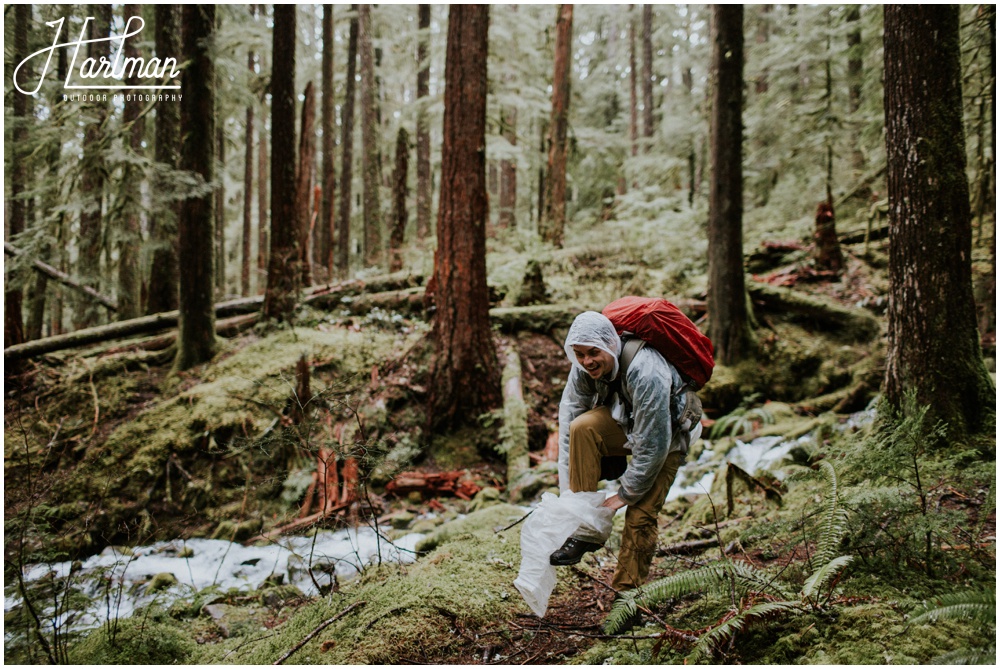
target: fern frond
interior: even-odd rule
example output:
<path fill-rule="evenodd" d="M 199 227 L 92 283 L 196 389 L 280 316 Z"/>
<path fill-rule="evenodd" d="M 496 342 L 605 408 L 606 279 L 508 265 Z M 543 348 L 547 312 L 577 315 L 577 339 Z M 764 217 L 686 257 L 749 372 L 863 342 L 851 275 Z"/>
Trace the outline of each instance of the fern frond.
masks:
<path fill-rule="evenodd" d="M 820 463 L 820 470 L 826 480 L 828 489 L 823 503 L 824 511 L 818 541 L 817 549 L 814 559 L 819 568 L 837 557 L 840 544 L 848 528 L 848 519 L 846 513 L 840 507 L 836 472 L 832 464 L 823 459 Z"/>
<path fill-rule="evenodd" d="M 764 602 L 753 606 L 743 611 L 703 634 L 686 659 L 690 663 L 694 663 L 710 655 L 712 649 L 718 647 L 723 643 L 740 632 L 751 627 L 764 624 L 799 608 L 798 604 L 793 602 Z"/>
<path fill-rule="evenodd" d="M 802 595 L 805 598 L 812 598 L 829 582 L 838 574 L 853 560 L 853 556 L 840 556 L 828 562 L 820 567 L 812 573 L 803 586 Z"/>
<path fill-rule="evenodd" d="M 636 613 L 637 609 L 635 597 L 635 591 L 630 591 L 622 593 L 614 600 L 611 611 L 605 621 L 604 626 L 604 630 L 606 634 L 616 634 L 623 628 L 625 623 Z"/>
<path fill-rule="evenodd" d="M 964 648 L 954 650 L 936 657 L 932 660 L 932 664 L 947 665 L 996 665 L 996 650 L 995 645 L 984 648 Z"/>
<path fill-rule="evenodd" d="M 926 602 L 913 611 L 914 617 L 910 619 L 913 624 L 935 623 L 941 620 L 950 620 L 967 619 L 987 625 L 996 623 L 996 600 L 995 591 L 984 590 L 953 593 L 938 597 L 932 602 Z"/>

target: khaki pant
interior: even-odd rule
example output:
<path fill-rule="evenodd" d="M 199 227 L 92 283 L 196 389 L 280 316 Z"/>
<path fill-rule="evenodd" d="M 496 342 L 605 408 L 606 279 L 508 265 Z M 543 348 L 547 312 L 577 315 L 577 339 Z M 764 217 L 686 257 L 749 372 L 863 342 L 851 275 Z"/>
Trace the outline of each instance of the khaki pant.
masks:
<path fill-rule="evenodd" d="M 685 456 L 681 451 L 669 454 L 651 489 L 636 503 L 627 506 L 624 528 L 616 571 L 611 585 L 617 590 L 632 589 L 642 584 L 647 577 L 656 547 L 658 535 L 657 516 L 664 503 L 668 491 Z M 596 491 L 599 485 L 602 457 L 628 455 L 632 454 L 622 446 L 628 441 L 625 433 L 612 417 L 607 407 L 599 407 L 578 416 L 570 425 L 569 487 L 573 492 Z"/>

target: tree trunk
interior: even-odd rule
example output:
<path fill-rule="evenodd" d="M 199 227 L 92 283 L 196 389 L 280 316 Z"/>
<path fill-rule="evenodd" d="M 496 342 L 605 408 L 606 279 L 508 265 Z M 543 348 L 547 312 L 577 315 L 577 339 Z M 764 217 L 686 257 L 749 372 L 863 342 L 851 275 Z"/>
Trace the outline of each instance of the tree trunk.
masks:
<path fill-rule="evenodd" d="M 378 114 L 372 27 L 372 5 L 359 5 L 359 49 L 360 53 L 362 134 L 363 207 L 365 252 L 365 266 L 378 265 L 382 260 L 382 222 L 380 189 L 382 181 L 380 150 L 380 138 Z"/>
<path fill-rule="evenodd" d="M 814 258 L 817 269 L 827 270 L 839 273 L 843 268 L 843 256 L 836 231 L 835 220 L 835 212 L 830 201 L 820 202 L 816 209 L 814 236 L 815 248 Z"/>
<path fill-rule="evenodd" d="M 642 14 L 643 71 L 643 83 L 642 87 L 643 95 L 643 134 L 646 140 L 643 152 L 648 153 L 652 147 L 651 140 L 655 131 L 654 124 L 654 114 L 653 85 L 654 81 L 652 47 L 652 5 L 644 3 Z"/>
<path fill-rule="evenodd" d="M 755 38 L 756 45 L 764 45 L 769 41 L 770 27 L 770 17 L 773 6 L 769 4 L 765 4 L 761 6 Z M 768 68 L 764 67 L 756 78 L 755 87 L 755 92 L 759 95 L 766 94 L 769 88 Z"/>
<path fill-rule="evenodd" d="M 252 226 L 253 174 L 254 114 L 254 107 L 252 103 L 246 108 L 245 136 L 244 183 L 243 193 L 244 197 L 242 240 L 241 285 L 241 296 L 249 296 L 251 288 L 250 284 L 251 268 L 252 240 L 253 233 Z M 247 61 L 249 76 L 253 78 L 254 66 L 254 54 L 252 48 L 248 53 Z M 256 14 L 255 5 L 251 13 Z"/>
<path fill-rule="evenodd" d="M 500 188 L 498 222 L 500 228 L 511 228 L 516 226 L 517 186 L 517 164 L 515 160 L 506 159 L 501 161 L 500 168 Z M 508 107 L 504 119 L 504 127 L 503 134 L 512 147 L 517 145 L 517 107 Z"/>
<path fill-rule="evenodd" d="M 180 202 L 179 231 L 179 260 L 185 271 L 180 273 L 179 326 L 178 350 L 174 368 L 184 370 L 211 359 L 215 352 L 215 319 L 213 283 L 214 228 L 213 223 L 213 194 L 207 194 L 197 198 L 190 197 Z M 189 63 L 182 75 L 182 91 L 180 124 L 182 137 L 180 169 L 192 172 L 205 183 L 212 183 L 215 176 L 215 81 L 214 62 L 209 52 L 215 29 L 215 5 L 185 5 L 183 9 L 182 34 L 184 59 Z"/>
<path fill-rule="evenodd" d="M 856 117 L 861 104 L 862 86 L 863 50 L 862 52 L 860 22 L 861 12 L 860 5 L 849 5 L 846 18 L 849 26 L 849 31 L 847 35 L 848 58 L 847 65 L 847 74 L 849 105 L 849 122 L 851 130 L 852 162 L 853 169 L 859 174 L 864 171 L 865 164 L 864 155 L 860 149 L 861 143 L 860 123 Z"/>
<path fill-rule="evenodd" d="M 416 130 L 417 175 L 416 209 L 417 223 L 417 237 L 421 240 L 425 239 L 430 233 L 432 201 L 432 181 L 430 153 L 430 137 L 426 99 L 429 95 L 430 60 L 429 41 L 431 5 L 421 3 L 418 7 L 418 31 L 417 115 Z"/>
<path fill-rule="evenodd" d="M 269 201 L 268 194 L 269 172 L 269 159 L 267 147 L 267 134 L 264 120 L 267 109 L 262 99 L 262 119 L 259 125 L 258 150 L 258 246 L 257 260 L 258 276 L 257 290 L 258 294 L 265 292 L 269 253 Z M 263 62 L 263 54 L 260 58 Z"/>
<path fill-rule="evenodd" d="M 268 278 L 264 304 L 264 314 L 267 319 L 291 322 L 298 299 L 302 274 L 300 266 L 296 220 L 295 89 L 296 5 L 276 5 L 274 9 L 272 84 L 271 231 Z"/>
<path fill-rule="evenodd" d="M 332 4 L 324 4 L 323 8 L 322 97 L 321 105 L 322 121 L 322 207 L 320 223 L 320 243 L 319 256 L 326 269 L 326 275 L 328 279 L 333 275 L 334 263 L 333 244 L 335 221 L 335 205 L 336 173 L 334 161 L 335 139 L 334 59 L 334 9 Z"/>
<path fill-rule="evenodd" d="M 218 185 L 214 192 L 215 268 L 215 280 L 216 294 L 221 297 L 225 292 L 225 212 L 226 196 L 223 176 L 226 172 L 225 139 L 224 121 L 216 124 L 216 152 L 217 160 L 220 171 L 220 177 Z M 221 115 L 221 103 L 218 111 Z"/>
<path fill-rule="evenodd" d="M 102 212 L 105 168 L 104 164 L 105 142 L 104 122 L 108 114 L 105 102 L 93 102 L 90 109 L 93 120 L 84 130 L 83 163 L 80 186 L 84 207 L 80 215 L 79 238 L 78 272 L 82 281 L 96 290 L 100 290 L 100 258 L 102 246 Z M 89 39 L 97 39 L 109 35 L 111 20 L 111 5 L 90 5 L 88 11 L 96 20 L 90 24 Z M 75 310 L 74 323 L 75 328 L 89 327 L 96 323 L 98 315 L 89 301 L 79 301 Z M 98 60 L 109 57 L 109 42 L 92 42 L 87 45 L 87 57 Z"/>
<path fill-rule="evenodd" d="M 118 231 L 119 240 L 117 316 L 120 321 L 138 317 L 141 312 L 139 256 L 142 241 L 140 228 L 141 192 L 140 188 L 145 175 L 137 164 L 126 163 L 121 181 L 122 201 L 118 206 L 122 209 L 122 228 Z M 136 159 L 142 158 L 145 129 L 144 118 L 140 116 L 144 104 L 135 95 L 130 95 L 124 101 L 123 124 L 128 128 L 128 142 L 131 156 Z M 123 17 L 127 27 L 130 17 L 142 17 L 142 5 L 129 4 L 123 6 Z M 126 40 L 123 46 L 124 58 L 139 58 L 138 41 Z M 128 85 L 139 85 L 143 82 L 138 76 L 138 70 L 134 67 L 127 81 Z"/>
<path fill-rule="evenodd" d="M 30 150 L 28 146 L 29 97 L 15 90 L 11 94 L 13 98 L 13 140 L 11 173 L 11 197 L 8 230 L 10 239 L 24 231 L 27 217 L 27 202 L 23 195 L 28 182 L 27 159 Z M 5 314 L 4 345 L 8 346 L 25 342 L 25 334 L 22 310 L 22 294 L 20 277 L 12 276 L 10 269 L 5 279 Z M 14 10 L 15 31 L 14 38 L 14 62 L 21 63 L 28 55 L 28 37 L 32 16 L 32 7 L 28 5 L 15 5 Z"/>
<path fill-rule="evenodd" d="M 715 347 L 715 358 L 723 364 L 731 365 L 750 356 L 752 343 L 745 286 L 742 241 L 742 129 L 743 47 L 743 7 L 739 5 L 714 5 L 712 9 L 713 83 L 711 138 L 712 169 L 711 173 L 709 223 L 709 287 L 708 296 L 710 337 Z"/>
<path fill-rule="evenodd" d="M 162 205 L 150 213 L 150 237 L 153 247 L 145 313 L 150 314 L 177 309 L 179 279 L 178 274 L 177 224 L 178 204 L 172 203 Z M 179 104 L 174 101 L 163 101 L 156 104 L 155 161 L 171 170 L 178 167 L 180 138 Z M 178 15 L 180 9 L 175 5 L 159 5 L 155 5 L 155 50 L 158 58 L 175 57 L 180 51 Z M 153 184 L 158 191 L 167 191 L 166 179 L 160 177 Z"/>
<path fill-rule="evenodd" d="M 302 273 L 301 280 L 304 287 L 312 284 L 311 263 L 311 197 L 313 186 L 315 159 L 315 95 L 313 83 L 309 81 L 305 87 L 301 119 L 298 164 L 296 171 L 296 195 L 295 195 L 299 258 Z"/>
<path fill-rule="evenodd" d="M 449 15 L 446 57 L 441 186 L 437 230 L 438 247 L 435 256 L 436 309 L 433 330 L 436 347 L 432 370 L 429 423 L 433 427 L 474 423 L 479 415 L 499 405 L 501 396 L 498 363 L 490 326 L 488 292 L 486 281 L 486 221 L 485 146 L 489 9 L 487 5 L 451 5 Z"/>
<path fill-rule="evenodd" d="M 890 232 L 889 255 L 890 288 L 885 394 L 892 407 L 902 408 L 906 392 L 913 391 L 919 406 L 929 406 L 931 420 L 942 420 L 949 425 L 949 443 L 993 427 L 995 416 L 995 389 L 982 360 L 971 281 L 971 221 L 964 141 L 958 6 L 948 5 L 884 6 L 885 42 L 885 112 Z"/>
<path fill-rule="evenodd" d="M 401 270 L 403 266 L 401 252 L 408 218 L 407 203 L 408 156 L 409 146 L 408 132 L 401 125 L 397 135 L 395 168 L 393 178 L 393 226 L 390 238 L 390 272 L 395 272 Z"/>
<path fill-rule="evenodd" d="M 560 5 L 557 18 L 549 149 L 545 195 L 545 211 L 540 231 L 543 240 L 551 243 L 558 247 L 562 247 L 565 225 L 567 142 L 570 95 L 570 82 L 573 4 Z"/>
<path fill-rule="evenodd" d="M 346 277 L 350 267 L 349 247 L 351 220 L 352 198 L 355 87 L 355 78 L 358 42 L 358 26 L 357 5 L 352 5 L 349 33 L 347 65 L 345 84 L 345 98 L 342 110 L 342 157 L 341 180 L 337 234 L 337 269 L 342 277 Z"/>
<path fill-rule="evenodd" d="M 635 158 L 638 154 L 639 121 L 638 116 L 638 73 L 636 53 L 635 20 L 633 15 L 629 21 L 629 73 L 630 95 L 630 137 L 631 155 Z M 633 188 L 638 184 L 633 183 Z"/>

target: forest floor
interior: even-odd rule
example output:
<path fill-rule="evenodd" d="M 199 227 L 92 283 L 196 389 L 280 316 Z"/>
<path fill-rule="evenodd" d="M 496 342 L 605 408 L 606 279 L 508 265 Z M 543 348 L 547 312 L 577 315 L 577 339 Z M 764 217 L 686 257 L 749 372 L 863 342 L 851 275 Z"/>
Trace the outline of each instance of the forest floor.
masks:
<path fill-rule="evenodd" d="M 305 309 L 295 329 L 256 328 L 227 341 L 214 362 L 187 374 L 169 372 L 170 349 L 146 349 L 149 338 L 44 356 L 8 383 L 5 405 L 5 571 L 7 662 L 36 662 L 51 658 L 83 662 L 271 663 L 293 649 L 289 663 L 422 663 L 455 664 L 669 663 L 684 661 L 700 639 L 728 624 L 736 628 L 693 660 L 765 663 L 928 663 L 944 652 L 980 646 L 982 627 L 968 621 L 912 626 L 907 617 L 921 602 L 948 593 L 995 587 L 995 444 L 957 444 L 950 454 L 915 452 L 917 487 L 904 468 L 901 481 L 885 479 L 867 459 L 879 436 L 851 421 L 876 396 L 882 371 L 881 323 L 887 292 L 884 253 L 848 254 L 848 270 L 836 282 L 810 272 L 806 251 L 792 252 L 761 266 L 759 282 L 819 301 L 828 319 L 850 318 L 857 328 L 799 313 L 767 292 L 757 297 L 761 357 L 754 364 L 719 369 L 702 393 L 708 420 L 728 421 L 729 429 L 689 455 L 717 474 L 709 495 L 682 497 L 667 504 L 660 518 L 660 548 L 714 538 L 718 545 L 656 556 L 650 582 L 729 561 L 760 570 L 786 591 L 785 609 L 751 621 L 747 612 L 765 596 L 755 589 L 663 597 L 647 602 L 642 626 L 618 635 L 605 633 L 620 517 L 608 547 L 563 570 L 544 619 L 532 615 L 512 585 L 519 561 L 522 507 L 506 504 L 505 464 L 496 448 L 503 438 L 495 416 L 459 434 L 424 436 L 424 405 L 428 388 L 429 328 L 420 317 L 380 312 L 359 316 Z M 103 625 L 83 637 L 51 630 L 18 599 L 18 569 L 34 563 L 84 559 L 110 546 L 135 547 L 166 539 L 221 538 L 247 543 L 298 518 L 319 447 L 333 444 L 358 462 L 366 492 L 350 514 L 314 526 L 328 530 L 374 513 L 393 524 L 390 537 L 423 532 L 416 563 L 399 566 L 384 564 L 315 597 L 275 582 L 253 592 L 206 590 L 160 605 L 155 600 L 127 621 Z M 552 255 L 546 279 L 553 301 L 587 307 L 639 289 L 635 282 L 664 287 L 670 278 L 633 250 L 614 255 L 587 246 Z M 530 450 L 540 455 L 556 427 L 559 398 L 569 366 L 558 329 L 499 335 L 500 349 L 520 351 Z M 758 484 L 727 483 L 725 455 L 737 442 L 767 436 L 805 440 L 779 467 L 758 474 Z M 482 491 L 473 500 L 389 495 L 384 486 L 402 470 L 427 474 L 457 471 Z M 818 598 L 803 595 L 822 537 L 842 513 L 851 529 L 836 546 L 853 560 Z M 523 251 L 493 261 L 493 274 L 505 279 L 508 301 L 518 294 Z M 534 466 L 525 504 L 557 485 L 553 465 L 543 461 Z M 815 471 L 823 461 L 834 463 L 843 507 L 830 511 L 831 483 Z M 302 379 L 294 370 L 303 355 L 309 362 L 309 411 L 302 411 Z M 48 598 L 59 581 L 40 579 L 28 597 Z M 780 492 L 780 504 L 762 494 L 761 484 Z M 60 600 L 68 608 L 80 593 Z"/>

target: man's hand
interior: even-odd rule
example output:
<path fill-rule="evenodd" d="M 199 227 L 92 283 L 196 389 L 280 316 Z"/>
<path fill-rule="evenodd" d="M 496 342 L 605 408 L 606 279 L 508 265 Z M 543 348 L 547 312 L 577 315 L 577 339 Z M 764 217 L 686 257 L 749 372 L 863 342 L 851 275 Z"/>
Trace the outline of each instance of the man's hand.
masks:
<path fill-rule="evenodd" d="M 600 506 L 610 508 L 616 511 L 623 507 L 627 504 L 623 501 L 617 493 L 604 501 Z"/>

